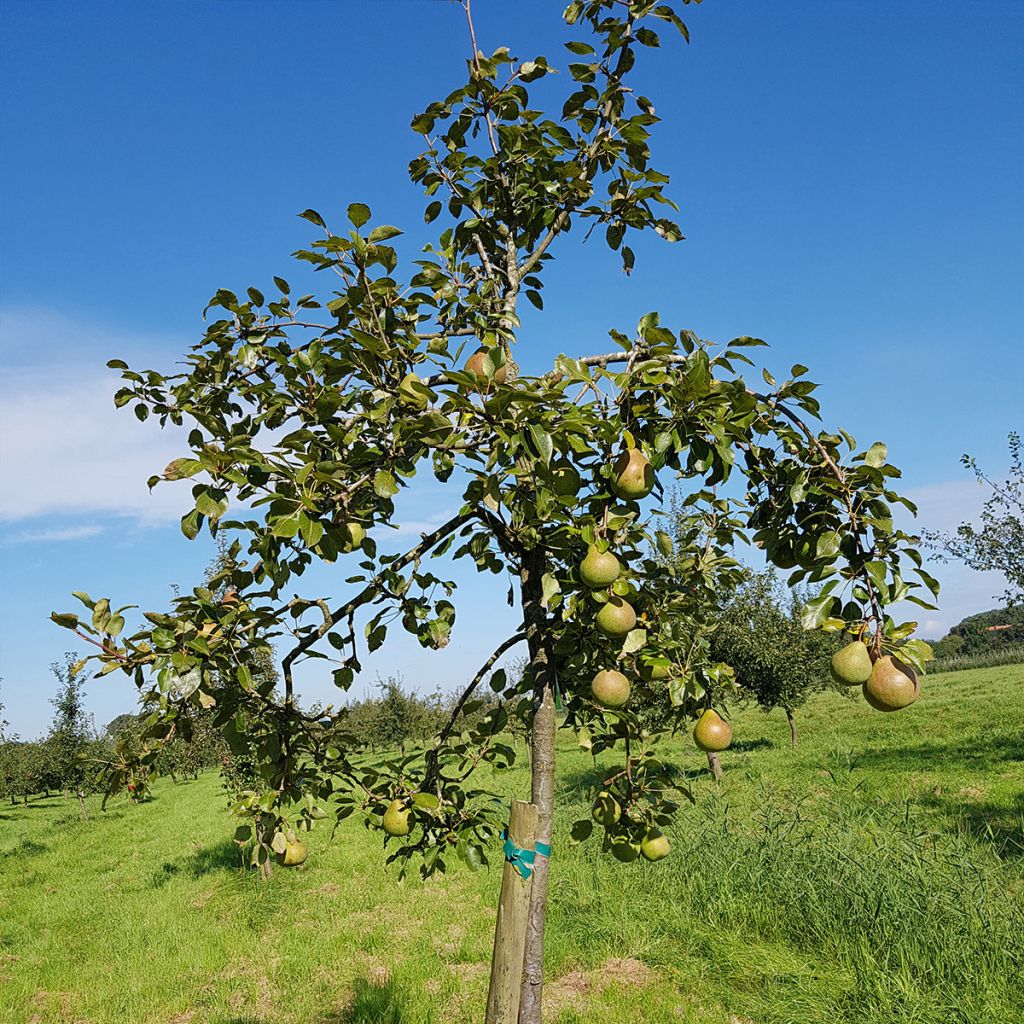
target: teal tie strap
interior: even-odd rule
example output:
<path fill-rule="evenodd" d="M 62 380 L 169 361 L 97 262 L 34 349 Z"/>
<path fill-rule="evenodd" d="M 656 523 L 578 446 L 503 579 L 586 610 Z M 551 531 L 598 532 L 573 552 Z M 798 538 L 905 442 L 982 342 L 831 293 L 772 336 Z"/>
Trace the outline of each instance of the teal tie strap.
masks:
<path fill-rule="evenodd" d="M 533 871 L 535 859 L 538 854 L 546 858 L 550 857 L 551 849 L 550 845 L 542 842 L 536 842 L 534 850 L 519 847 L 508 837 L 507 830 L 503 830 L 499 836 L 504 842 L 504 857 L 511 864 L 524 880 L 528 880 Z"/>

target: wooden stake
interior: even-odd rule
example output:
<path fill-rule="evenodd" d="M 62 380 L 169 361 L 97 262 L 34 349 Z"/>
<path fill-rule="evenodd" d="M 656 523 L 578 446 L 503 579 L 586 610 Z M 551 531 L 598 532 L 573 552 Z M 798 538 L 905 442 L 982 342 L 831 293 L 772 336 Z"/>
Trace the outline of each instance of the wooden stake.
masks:
<path fill-rule="evenodd" d="M 518 1019 L 527 925 L 530 905 L 531 879 L 523 879 L 514 866 L 505 860 L 495 933 L 485 1024 L 516 1024 Z M 537 805 L 513 799 L 511 806 L 508 834 L 514 845 L 527 850 L 534 850 L 538 815 Z"/>

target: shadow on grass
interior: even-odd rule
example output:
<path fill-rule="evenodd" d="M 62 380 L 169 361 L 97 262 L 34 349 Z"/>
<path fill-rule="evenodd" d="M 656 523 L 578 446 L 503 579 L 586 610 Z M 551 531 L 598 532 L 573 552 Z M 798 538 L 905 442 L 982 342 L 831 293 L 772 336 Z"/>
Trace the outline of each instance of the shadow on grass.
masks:
<path fill-rule="evenodd" d="M 418 1024 L 435 1020 L 433 1014 L 416 1003 L 406 990 L 392 978 L 380 983 L 362 978 L 355 983 L 350 1001 L 341 1009 L 328 1014 L 324 1019 L 325 1024 L 410 1024 L 414 1021 Z"/>
<path fill-rule="evenodd" d="M 970 790 L 947 794 L 928 794 L 919 798 L 921 805 L 938 811 L 944 815 L 950 823 L 961 827 L 977 841 L 991 845 L 997 856 L 1003 860 L 1024 860 L 1024 794 L 1017 794 L 1012 803 L 1008 805 L 971 799 Z"/>
<path fill-rule="evenodd" d="M 748 752 L 766 748 L 771 749 L 778 745 L 772 740 L 764 737 L 753 739 L 744 739 L 736 740 L 730 745 L 729 750 L 734 753 L 739 752 Z"/>
<path fill-rule="evenodd" d="M 175 877 L 182 877 L 196 879 L 216 871 L 238 871 L 242 866 L 239 848 L 232 840 L 225 839 L 214 845 L 201 847 L 190 854 L 173 861 L 165 862 L 159 870 L 155 872 L 151 883 L 154 888 L 159 888 Z"/>
<path fill-rule="evenodd" d="M 996 770 L 1008 762 L 1024 762 L 1024 737 L 997 735 L 982 741 L 967 737 L 945 742 L 923 743 L 913 746 L 894 745 L 890 748 L 865 749 L 857 754 L 857 766 L 875 769 L 929 770 L 940 766 L 945 771 L 955 768 L 977 772 Z"/>

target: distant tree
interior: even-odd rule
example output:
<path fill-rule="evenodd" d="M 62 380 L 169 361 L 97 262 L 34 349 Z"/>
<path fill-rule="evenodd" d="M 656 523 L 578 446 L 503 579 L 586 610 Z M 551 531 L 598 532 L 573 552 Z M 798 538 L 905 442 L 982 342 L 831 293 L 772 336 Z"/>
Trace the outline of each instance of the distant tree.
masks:
<path fill-rule="evenodd" d="M 969 616 L 951 628 L 948 634 L 934 645 L 935 658 L 947 658 L 959 655 L 975 655 L 998 651 L 1024 642 L 1024 605 L 1018 604 L 1006 608 L 996 609 Z"/>
<path fill-rule="evenodd" d="M 55 780 L 61 789 L 76 793 L 84 820 L 88 819 L 84 801 L 84 796 L 94 788 L 94 772 L 87 761 L 96 738 L 92 718 L 84 709 L 83 692 L 85 681 L 75 652 L 66 652 L 63 662 L 52 662 L 51 669 L 60 683 L 57 695 L 50 701 L 55 710 L 46 744 L 50 752 Z"/>
<path fill-rule="evenodd" d="M 0 701 L 0 743 L 3 743 L 5 739 L 5 732 L 9 724 L 2 716 L 5 707 L 2 701 Z M 0 682 L 2 682 L 1 678 Z"/>
<path fill-rule="evenodd" d="M 1024 598 L 1024 450 L 1020 433 L 1013 431 L 1009 434 L 1010 468 L 1006 480 L 1000 483 L 992 480 L 984 473 L 974 457 L 964 453 L 961 462 L 974 472 L 978 482 L 990 488 L 992 492 L 982 509 L 980 525 L 961 523 L 954 534 L 935 531 L 924 531 L 925 542 L 935 551 L 939 560 L 958 559 L 977 571 L 996 571 L 1003 574 L 1007 582 L 1004 598 L 1008 605 L 1020 604 Z"/>
<path fill-rule="evenodd" d="M 793 712 L 806 701 L 809 694 L 829 687 L 829 658 L 839 645 L 834 634 L 804 628 L 800 619 L 808 598 L 783 586 L 776 573 L 770 569 L 762 572 L 750 571 L 724 605 L 718 627 L 711 635 L 711 649 L 715 658 L 732 666 L 741 697 L 751 700 L 767 712 L 777 708 L 784 709 L 789 723 L 792 746 L 797 746 L 798 733 Z"/>

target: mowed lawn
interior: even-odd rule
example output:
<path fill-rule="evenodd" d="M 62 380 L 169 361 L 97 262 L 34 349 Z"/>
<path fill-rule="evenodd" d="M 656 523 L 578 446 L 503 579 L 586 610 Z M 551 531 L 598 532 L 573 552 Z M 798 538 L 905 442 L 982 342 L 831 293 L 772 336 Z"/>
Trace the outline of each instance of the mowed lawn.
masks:
<path fill-rule="evenodd" d="M 681 737 L 665 753 L 691 776 L 696 804 L 683 806 L 667 862 L 623 865 L 600 854 L 597 842 L 571 847 L 567 830 L 588 808 L 585 793 L 596 777 L 594 764 L 565 733 L 559 749 L 560 805 L 553 853 L 546 1020 L 563 1024 L 778 1024 L 1020 1023 L 1024 1013 L 1024 666 L 1014 666 L 929 677 L 917 706 L 886 716 L 837 694 L 822 694 L 799 714 L 800 746 L 791 751 L 785 717 L 748 710 L 733 715 L 736 743 L 722 758 L 727 777 L 719 786 L 706 774 L 703 756 Z M 500 864 L 475 874 L 457 862 L 443 879 L 399 881 L 383 863 L 381 835 L 350 818 L 332 839 L 328 827 L 313 834 L 308 864 L 262 885 L 240 868 L 219 779 L 212 773 L 191 784 L 158 783 L 155 800 L 137 808 L 118 801 L 83 825 L 74 802 L 53 798 L 0 810 L 0 1022 L 83 1024 L 456 1024 L 482 1021 Z M 529 794 L 525 764 L 494 780 L 507 793 Z"/>

